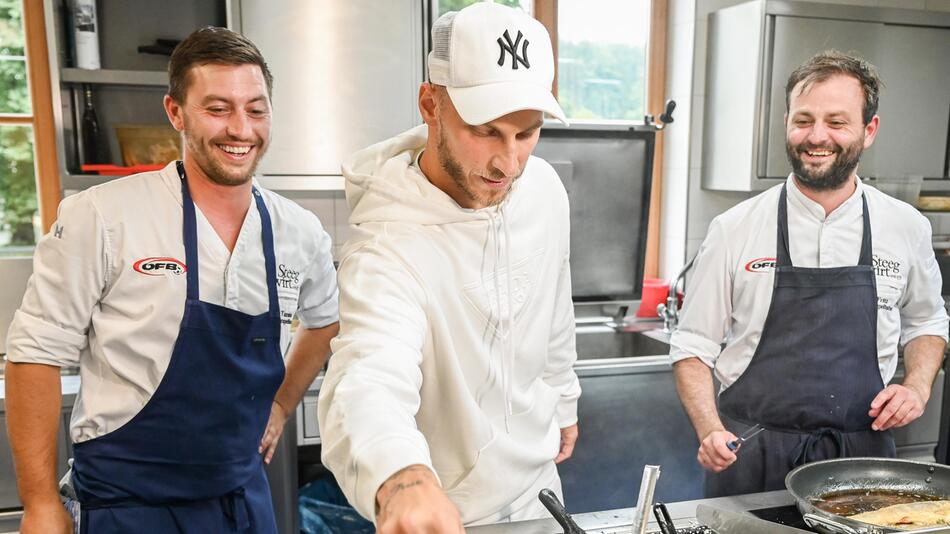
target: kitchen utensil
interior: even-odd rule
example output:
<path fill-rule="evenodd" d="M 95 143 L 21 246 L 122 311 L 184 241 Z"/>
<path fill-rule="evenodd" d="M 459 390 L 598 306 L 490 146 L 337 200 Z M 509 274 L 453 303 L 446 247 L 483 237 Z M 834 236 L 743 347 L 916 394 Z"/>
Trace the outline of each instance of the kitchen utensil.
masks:
<path fill-rule="evenodd" d="M 643 471 L 637 503 L 635 510 L 632 530 L 633 534 L 645 534 L 649 518 L 649 513 L 652 507 L 656 483 L 660 475 L 660 466 L 652 465 L 645 465 Z"/>
<path fill-rule="evenodd" d="M 564 530 L 564 534 L 586 534 L 586 532 L 578 526 L 571 516 L 566 511 L 563 505 L 553 491 L 547 488 L 543 488 L 539 493 L 538 497 L 540 501 Z"/>
<path fill-rule="evenodd" d="M 950 500 L 950 467 L 933 463 L 883 458 L 845 458 L 808 463 L 793 470 L 786 476 L 785 485 L 795 501 L 807 524 L 826 534 L 838 534 L 907 532 L 891 528 L 875 526 L 822 510 L 813 502 L 831 493 L 854 491 L 880 491 L 922 494 Z M 950 532 L 950 527 L 941 527 L 942 530 L 925 529 L 914 532 Z"/>
<path fill-rule="evenodd" d="M 766 429 L 759 424 L 756 424 L 748 429 L 740 435 L 737 439 L 727 442 L 727 446 L 731 451 L 735 452 L 747 441 L 753 438 Z"/>
<path fill-rule="evenodd" d="M 678 534 L 677 530 L 664 503 L 656 503 L 653 507 L 653 512 L 662 534 Z"/>
<path fill-rule="evenodd" d="M 749 533 L 764 534 L 811 534 L 805 530 L 764 520 L 747 513 L 730 511 L 703 504 L 698 504 L 696 510 L 696 517 L 699 522 L 711 528 L 718 534 L 745 534 Z"/>

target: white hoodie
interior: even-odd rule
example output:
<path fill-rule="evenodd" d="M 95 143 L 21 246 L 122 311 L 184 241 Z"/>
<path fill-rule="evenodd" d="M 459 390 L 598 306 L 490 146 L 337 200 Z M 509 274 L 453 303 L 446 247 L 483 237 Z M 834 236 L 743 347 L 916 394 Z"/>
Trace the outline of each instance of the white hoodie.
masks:
<path fill-rule="evenodd" d="M 401 469 L 417 463 L 431 467 L 460 511 L 464 524 L 485 523 L 501 519 L 530 503 L 542 487 L 557 481 L 553 461 L 559 450 L 560 429 L 575 424 L 580 385 L 573 369 L 576 357 L 569 265 L 569 211 L 566 193 L 552 166 L 534 156 L 502 205 L 478 210 L 464 209 L 428 181 L 414 163 L 426 143 L 427 127 L 420 126 L 355 154 L 343 167 L 353 235 L 344 248 L 339 269 L 341 328 L 318 400 L 324 464 L 333 472 L 350 502 L 366 517 L 374 518 L 375 495 L 382 482 Z"/>

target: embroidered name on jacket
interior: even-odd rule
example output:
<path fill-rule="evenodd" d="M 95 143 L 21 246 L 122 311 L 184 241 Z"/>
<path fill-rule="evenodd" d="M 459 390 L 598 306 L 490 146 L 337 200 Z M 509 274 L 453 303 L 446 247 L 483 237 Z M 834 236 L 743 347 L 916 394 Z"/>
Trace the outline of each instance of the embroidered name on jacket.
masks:
<path fill-rule="evenodd" d="M 168 274 L 180 275 L 188 271 L 183 261 L 170 257 L 150 257 L 138 260 L 133 265 L 132 269 L 139 273 L 150 276 L 160 276 Z"/>

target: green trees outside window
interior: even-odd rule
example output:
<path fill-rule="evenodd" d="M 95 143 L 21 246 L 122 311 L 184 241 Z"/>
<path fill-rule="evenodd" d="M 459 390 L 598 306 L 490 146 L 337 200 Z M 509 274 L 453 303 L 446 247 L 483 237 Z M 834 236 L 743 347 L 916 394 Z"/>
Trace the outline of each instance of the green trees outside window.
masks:
<path fill-rule="evenodd" d="M 8 117 L 28 117 L 32 111 L 27 76 L 21 0 L 0 0 L 0 255 L 20 252 L 25 247 L 31 247 L 35 244 L 38 213 L 38 205 L 34 164 L 33 131 L 29 124 L 4 123 L 4 114 Z"/>

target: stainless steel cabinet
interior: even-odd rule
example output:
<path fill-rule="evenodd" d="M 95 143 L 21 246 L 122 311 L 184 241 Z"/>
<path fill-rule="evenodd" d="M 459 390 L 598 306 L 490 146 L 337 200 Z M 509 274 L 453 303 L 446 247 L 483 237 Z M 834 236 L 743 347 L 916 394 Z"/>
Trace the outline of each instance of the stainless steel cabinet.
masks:
<path fill-rule="evenodd" d="M 881 128 L 874 145 L 865 153 L 858 171 L 861 176 L 892 177 L 919 175 L 932 179 L 925 182 L 925 189 L 950 189 L 948 175 L 950 108 L 950 13 L 849 6 L 773 0 L 755 0 L 715 11 L 709 19 L 703 147 L 703 187 L 716 190 L 750 191 L 762 190 L 783 180 L 790 170 L 785 153 L 785 83 L 791 71 L 814 54 L 831 48 L 860 54 L 878 67 L 886 84 L 880 103 Z"/>
<path fill-rule="evenodd" d="M 236 28 L 256 43 L 267 60 L 275 78 L 273 93 L 274 117 L 272 146 L 259 168 L 263 175 L 339 175 L 341 161 L 351 153 L 421 123 L 416 103 L 418 88 L 423 79 L 426 3 L 419 0 L 286 0 L 276 10 L 273 2 L 262 0 L 240 0 L 232 3 Z"/>

